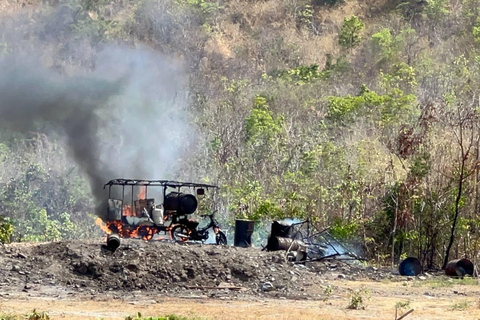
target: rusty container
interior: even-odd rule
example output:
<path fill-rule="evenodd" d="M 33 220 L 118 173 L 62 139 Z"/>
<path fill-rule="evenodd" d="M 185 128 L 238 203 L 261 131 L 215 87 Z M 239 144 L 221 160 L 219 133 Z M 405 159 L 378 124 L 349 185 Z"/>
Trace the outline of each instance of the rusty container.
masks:
<path fill-rule="evenodd" d="M 399 266 L 399 271 L 400 275 L 405 276 L 415 276 L 421 273 L 423 269 L 423 268 L 418 258 L 412 257 L 408 257 L 401 262 Z"/>
<path fill-rule="evenodd" d="M 474 272 L 474 267 L 473 263 L 469 260 L 465 258 L 463 259 L 459 259 L 453 260 L 449 262 L 448 263 L 445 268 L 445 273 L 447 276 L 463 278 L 466 274 L 467 275 L 473 276 Z"/>
<path fill-rule="evenodd" d="M 295 240 L 291 238 L 281 237 L 272 237 L 269 239 L 271 246 L 271 251 L 282 250 L 287 251 L 296 251 L 300 249 L 300 250 L 305 251 L 306 245 L 305 243 L 299 240 Z"/>

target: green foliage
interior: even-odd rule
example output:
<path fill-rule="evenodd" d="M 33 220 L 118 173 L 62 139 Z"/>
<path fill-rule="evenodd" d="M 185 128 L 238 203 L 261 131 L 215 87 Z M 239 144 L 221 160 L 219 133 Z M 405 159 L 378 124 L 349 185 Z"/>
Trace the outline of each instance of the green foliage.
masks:
<path fill-rule="evenodd" d="M 285 218 L 284 211 L 271 201 L 267 199 L 260 202 L 254 212 L 253 216 L 255 219 L 269 219 L 276 220 L 280 219 Z"/>
<path fill-rule="evenodd" d="M 382 30 L 376 33 L 371 36 L 371 40 L 374 47 L 374 52 L 380 56 L 382 61 L 389 61 L 393 58 L 396 53 L 395 43 L 392 35 L 390 29 L 384 27 Z"/>
<path fill-rule="evenodd" d="M 345 17 L 343 24 L 340 30 L 339 39 L 339 43 L 343 48 L 348 49 L 352 48 L 361 42 L 361 32 L 365 26 L 364 22 L 357 17 L 353 16 L 349 18 Z"/>
<path fill-rule="evenodd" d="M 324 288 L 323 293 L 326 296 L 323 299 L 324 302 L 328 301 L 328 300 L 334 291 L 334 287 L 330 284 L 329 284 Z"/>
<path fill-rule="evenodd" d="M 428 153 L 423 153 L 416 156 L 414 157 L 412 165 L 410 167 L 410 172 L 415 176 L 421 179 L 422 178 L 426 177 L 430 170 L 431 169 L 430 156 Z"/>
<path fill-rule="evenodd" d="M 11 242 L 11 238 L 14 231 L 14 227 L 9 218 L 7 217 L 0 216 L 0 242 L 3 243 L 9 243 Z"/>
<path fill-rule="evenodd" d="M 403 1 L 397 6 L 397 10 L 407 19 L 412 19 L 416 17 L 416 16 L 420 16 L 423 13 L 429 2 L 425 1 L 411 0 L 406 0 L 408 1 Z"/>
<path fill-rule="evenodd" d="M 250 115 L 246 118 L 245 122 L 246 136 L 248 141 L 254 144 L 258 144 L 271 143 L 282 130 L 284 121 L 284 117 L 280 116 L 274 117 L 267 104 L 266 98 L 258 95 L 255 99 L 254 106 Z"/>
<path fill-rule="evenodd" d="M 294 82 L 295 84 L 302 85 L 310 82 L 316 79 L 321 79 L 326 77 L 325 73 L 319 71 L 319 67 L 316 63 L 308 66 L 300 66 L 292 69 L 282 70 L 275 70 L 270 73 L 271 77 L 278 78 L 282 79 L 289 82 Z"/>
<path fill-rule="evenodd" d="M 474 26 L 473 27 L 472 34 L 475 42 L 477 46 L 480 46 L 480 17 L 478 17 Z"/>
<path fill-rule="evenodd" d="M 428 4 L 424 10 L 424 12 L 427 16 L 431 20 L 440 22 L 449 12 L 447 9 L 447 0 L 428 0 Z"/>
<path fill-rule="evenodd" d="M 406 64 L 403 60 L 403 52 L 406 50 L 418 41 L 418 36 L 416 30 L 412 28 L 406 28 L 401 30 L 398 34 L 394 36 L 389 28 L 384 28 L 371 36 L 371 40 L 374 54 L 377 58 L 377 63 L 388 70 L 392 66 L 396 69 L 395 65 Z"/>
<path fill-rule="evenodd" d="M 392 89 L 388 94 L 380 95 L 375 92 L 370 90 L 366 87 L 362 87 L 360 94 L 356 96 L 336 97 L 328 97 L 327 117 L 333 121 L 345 124 L 354 122 L 356 118 L 363 116 L 369 117 L 376 121 L 383 126 L 392 123 L 399 123 L 410 116 L 413 112 L 413 108 L 412 104 L 415 100 L 415 96 L 411 95 L 405 95 L 401 89 Z"/>
<path fill-rule="evenodd" d="M 330 229 L 331 235 L 340 240 L 347 240 L 351 239 L 357 235 L 358 225 L 357 221 L 343 221 L 341 218 L 337 217 L 334 220 L 333 224 Z"/>
<path fill-rule="evenodd" d="M 38 312 L 34 309 L 32 313 L 27 316 L 27 320 L 50 320 L 50 318 L 48 314 L 44 312 Z"/>
<path fill-rule="evenodd" d="M 301 9 L 299 11 L 297 15 L 297 18 L 298 22 L 304 24 L 308 26 L 311 26 L 312 20 L 314 16 L 314 11 L 312 6 L 307 4 Z"/>
<path fill-rule="evenodd" d="M 176 0 L 174 1 L 178 4 L 176 5 L 190 7 L 197 9 L 202 13 L 208 15 L 213 13 L 217 11 L 221 8 L 218 3 L 219 2 L 204 0 Z"/>
<path fill-rule="evenodd" d="M 302 65 L 295 68 L 283 70 L 274 70 L 269 73 L 269 76 L 265 75 L 264 74 L 264 78 L 275 78 L 280 79 L 284 81 L 291 82 L 297 85 L 303 85 L 314 82 L 317 79 L 326 80 L 335 72 L 341 73 L 346 71 L 348 67 L 348 63 L 343 56 L 338 56 L 335 60 L 331 54 L 326 54 L 326 63 L 324 69 L 320 71 L 318 65 L 316 64 L 305 66 Z"/>
<path fill-rule="evenodd" d="M 410 66 L 402 62 L 397 64 L 393 64 L 391 68 L 393 70 L 389 73 L 385 74 L 382 73 L 383 79 L 384 84 L 387 89 L 394 89 L 413 90 L 417 87 L 416 74 L 415 69 L 411 66 Z"/>
<path fill-rule="evenodd" d="M 348 309 L 352 309 L 357 310 L 366 308 L 365 302 L 369 299 L 370 294 L 368 289 L 362 288 L 358 289 L 349 289 L 350 301 L 349 305 L 347 307 Z"/>

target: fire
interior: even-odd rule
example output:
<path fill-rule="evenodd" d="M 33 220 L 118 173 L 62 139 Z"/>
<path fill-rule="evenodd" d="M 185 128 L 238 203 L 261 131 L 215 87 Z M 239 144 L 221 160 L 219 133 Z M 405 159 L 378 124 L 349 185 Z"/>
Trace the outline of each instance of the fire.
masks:
<path fill-rule="evenodd" d="M 107 234 L 111 234 L 113 232 L 102 222 L 104 221 L 100 218 L 98 218 L 95 220 L 95 224 L 99 226 L 102 230 L 103 231 Z"/>
<path fill-rule="evenodd" d="M 125 238 L 141 238 L 145 240 L 149 240 L 153 238 L 154 235 L 161 230 L 156 226 L 139 225 L 135 227 L 128 224 L 124 224 L 125 219 L 123 217 L 136 217 L 137 214 L 131 205 L 123 205 L 122 220 L 116 220 L 108 221 L 104 222 L 101 218 L 96 218 L 95 224 L 97 225 L 107 234 L 117 233 L 120 237 Z M 137 197 L 140 200 L 146 199 L 146 187 L 141 188 Z"/>
<path fill-rule="evenodd" d="M 146 199 L 147 187 L 145 186 L 146 187 L 141 188 L 143 187 L 140 187 L 140 190 L 138 196 L 139 201 L 141 199 Z"/>

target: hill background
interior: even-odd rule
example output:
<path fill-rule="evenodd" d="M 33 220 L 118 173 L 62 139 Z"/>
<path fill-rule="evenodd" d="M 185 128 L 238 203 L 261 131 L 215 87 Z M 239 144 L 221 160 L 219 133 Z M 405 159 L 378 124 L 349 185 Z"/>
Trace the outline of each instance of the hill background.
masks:
<path fill-rule="evenodd" d="M 480 26 L 478 0 L 385 1 L 317 1 L 99 0 L 16 1 L 0 3 L 0 51 L 1 57 L 0 96 L 0 118 L 4 123 L 0 132 L 0 212 L 7 218 L 2 226 L 6 235 L 14 224 L 13 240 L 49 240 L 84 237 L 95 232 L 93 220 L 101 204 L 103 183 L 112 178 L 129 177 L 192 180 L 222 185 L 222 191 L 216 202 L 225 223 L 232 223 L 234 217 L 277 219 L 287 217 L 312 220 L 321 228 L 329 227 L 337 237 L 360 246 L 369 258 L 383 264 L 409 255 L 418 256 L 427 267 L 438 267 L 453 256 L 477 259 L 479 236 L 479 142 L 478 101 Z"/>

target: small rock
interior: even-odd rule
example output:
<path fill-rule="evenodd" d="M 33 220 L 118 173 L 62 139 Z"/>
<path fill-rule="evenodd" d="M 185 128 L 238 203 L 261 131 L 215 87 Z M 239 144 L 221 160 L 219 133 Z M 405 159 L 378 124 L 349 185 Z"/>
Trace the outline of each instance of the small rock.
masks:
<path fill-rule="evenodd" d="M 261 291 L 268 292 L 274 290 L 275 288 L 272 283 L 268 282 L 264 282 L 266 283 L 263 283 L 261 289 L 263 290 Z"/>
<path fill-rule="evenodd" d="M 24 255 L 25 254 L 19 253 L 16 255 L 20 258 L 26 259 L 28 257 Z"/>
<path fill-rule="evenodd" d="M 343 274 L 338 274 L 337 278 L 340 279 L 344 279 L 347 277 Z"/>

